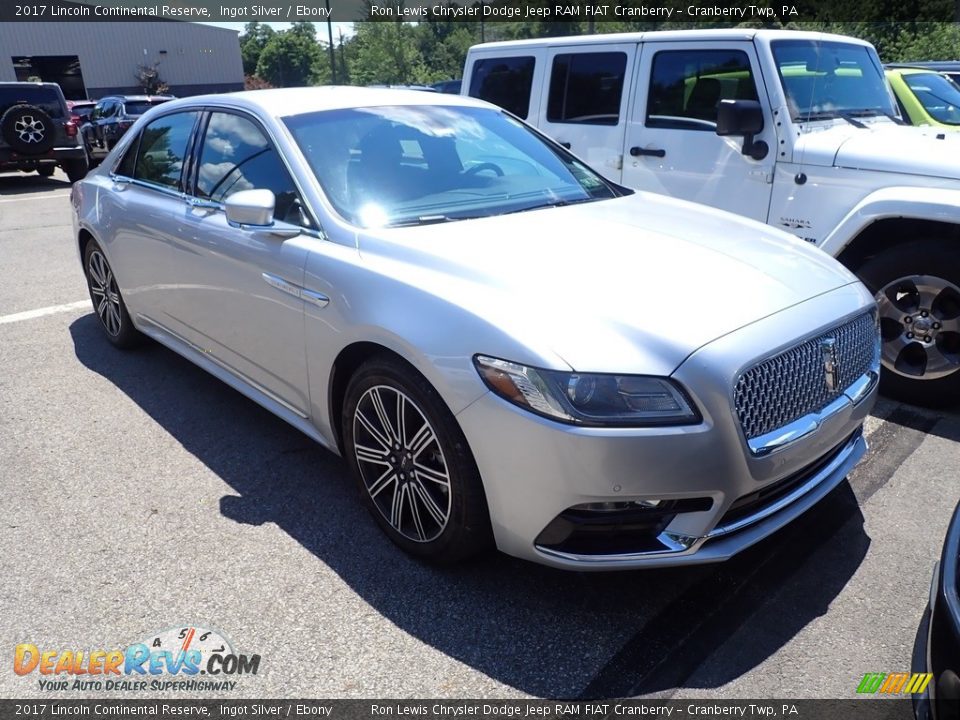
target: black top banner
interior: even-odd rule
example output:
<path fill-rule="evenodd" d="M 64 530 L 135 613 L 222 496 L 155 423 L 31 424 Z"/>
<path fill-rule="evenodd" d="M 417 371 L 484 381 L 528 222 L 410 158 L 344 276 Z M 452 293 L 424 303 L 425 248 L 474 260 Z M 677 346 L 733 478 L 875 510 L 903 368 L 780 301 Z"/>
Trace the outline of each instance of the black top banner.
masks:
<path fill-rule="evenodd" d="M 49 698 L 30 700 L 0 700 L 0 717 L 5 719 L 87 718 L 91 720 L 110 720 L 114 718 L 157 718 L 161 720 L 247 718 L 251 717 L 338 720 L 496 720 L 640 720 L 644 718 L 667 718 L 685 720 L 724 718 L 796 720 L 910 720 L 913 716 L 911 699 L 793 700 L 677 700 L 661 701 L 639 700 L 605 700 L 594 702 L 503 700 L 300 700 L 65 700 Z"/>
<path fill-rule="evenodd" d="M 777 27 L 816 20 L 853 21 L 863 19 L 864 5 L 858 0 L 622 0 L 613 2 L 609 0 L 98 0 L 5 0 L 0 6 L 0 22 L 36 21 L 47 22 L 215 21 L 258 22 L 452 21 L 473 22 L 505 22 L 530 21 L 606 23 L 665 23 L 690 24 L 719 23 Z M 922 5 L 898 0 L 884 17 L 890 21 L 952 22 L 960 19 L 960 0 L 923 0 Z"/>

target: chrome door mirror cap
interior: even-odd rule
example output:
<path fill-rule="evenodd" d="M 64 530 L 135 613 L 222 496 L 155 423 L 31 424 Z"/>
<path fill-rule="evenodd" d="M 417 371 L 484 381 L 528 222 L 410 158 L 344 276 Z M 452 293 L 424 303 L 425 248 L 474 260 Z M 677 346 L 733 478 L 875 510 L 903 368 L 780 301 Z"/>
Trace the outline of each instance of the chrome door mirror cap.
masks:
<path fill-rule="evenodd" d="M 275 197 L 272 191 L 265 189 L 240 190 L 226 198 L 223 203 L 227 221 L 232 224 L 240 226 L 252 226 L 258 228 L 267 228 L 273 224 L 275 204 Z"/>

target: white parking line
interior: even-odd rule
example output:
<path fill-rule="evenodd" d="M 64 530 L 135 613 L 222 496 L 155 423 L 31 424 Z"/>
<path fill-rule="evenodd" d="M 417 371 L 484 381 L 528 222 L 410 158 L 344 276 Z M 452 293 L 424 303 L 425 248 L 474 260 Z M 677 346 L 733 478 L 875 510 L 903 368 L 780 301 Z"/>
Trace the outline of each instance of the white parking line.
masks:
<path fill-rule="evenodd" d="M 49 194 L 40 196 L 20 198 L 2 199 L 0 203 L 10 203 L 17 202 L 17 203 L 34 200 L 48 200 L 51 198 L 68 198 L 70 193 L 58 193 L 56 194 Z"/>
<path fill-rule="evenodd" d="M 84 300 L 71 303 L 46 307 L 2 316 L 0 316 L 0 324 L 12 323 L 64 312 L 69 312 L 85 308 L 90 309 L 91 305 L 90 300 Z"/>

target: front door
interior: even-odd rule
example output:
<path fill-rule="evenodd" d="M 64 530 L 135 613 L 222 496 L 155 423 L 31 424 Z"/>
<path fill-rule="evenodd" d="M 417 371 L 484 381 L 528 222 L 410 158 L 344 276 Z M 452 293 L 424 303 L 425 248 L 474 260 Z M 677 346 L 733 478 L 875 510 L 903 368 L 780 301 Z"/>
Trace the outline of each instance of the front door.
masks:
<path fill-rule="evenodd" d="M 778 151 L 777 138 L 753 45 L 748 42 L 712 43 L 645 43 L 638 65 L 638 91 L 633 102 L 631 120 L 627 128 L 622 183 L 627 186 L 706 204 L 766 222 L 771 195 L 774 167 Z M 764 129 L 754 140 L 766 142 L 768 151 L 761 160 L 742 153 L 743 137 L 721 137 L 716 134 L 717 105 L 721 99 L 760 100 L 765 114 Z"/>

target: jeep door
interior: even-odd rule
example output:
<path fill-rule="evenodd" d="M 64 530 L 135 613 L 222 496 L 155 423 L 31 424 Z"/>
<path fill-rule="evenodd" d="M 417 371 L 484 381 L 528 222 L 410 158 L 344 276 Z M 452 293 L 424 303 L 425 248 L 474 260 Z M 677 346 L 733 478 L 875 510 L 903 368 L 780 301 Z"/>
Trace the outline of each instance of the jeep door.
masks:
<path fill-rule="evenodd" d="M 777 137 L 754 47 L 750 42 L 702 42 L 645 42 L 638 61 L 637 87 L 627 128 L 622 183 L 629 187 L 656 192 L 713 206 L 761 221 L 766 221 L 771 196 L 774 167 L 778 152 Z M 759 100 L 764 114 L 764 128 L 753 140 L 766 142 L 768 152 L 757 160 L 743 153 L 744 138 L 737 136 L 720 137 L 716 133 L 717 105 L 724 99 Z"/>

